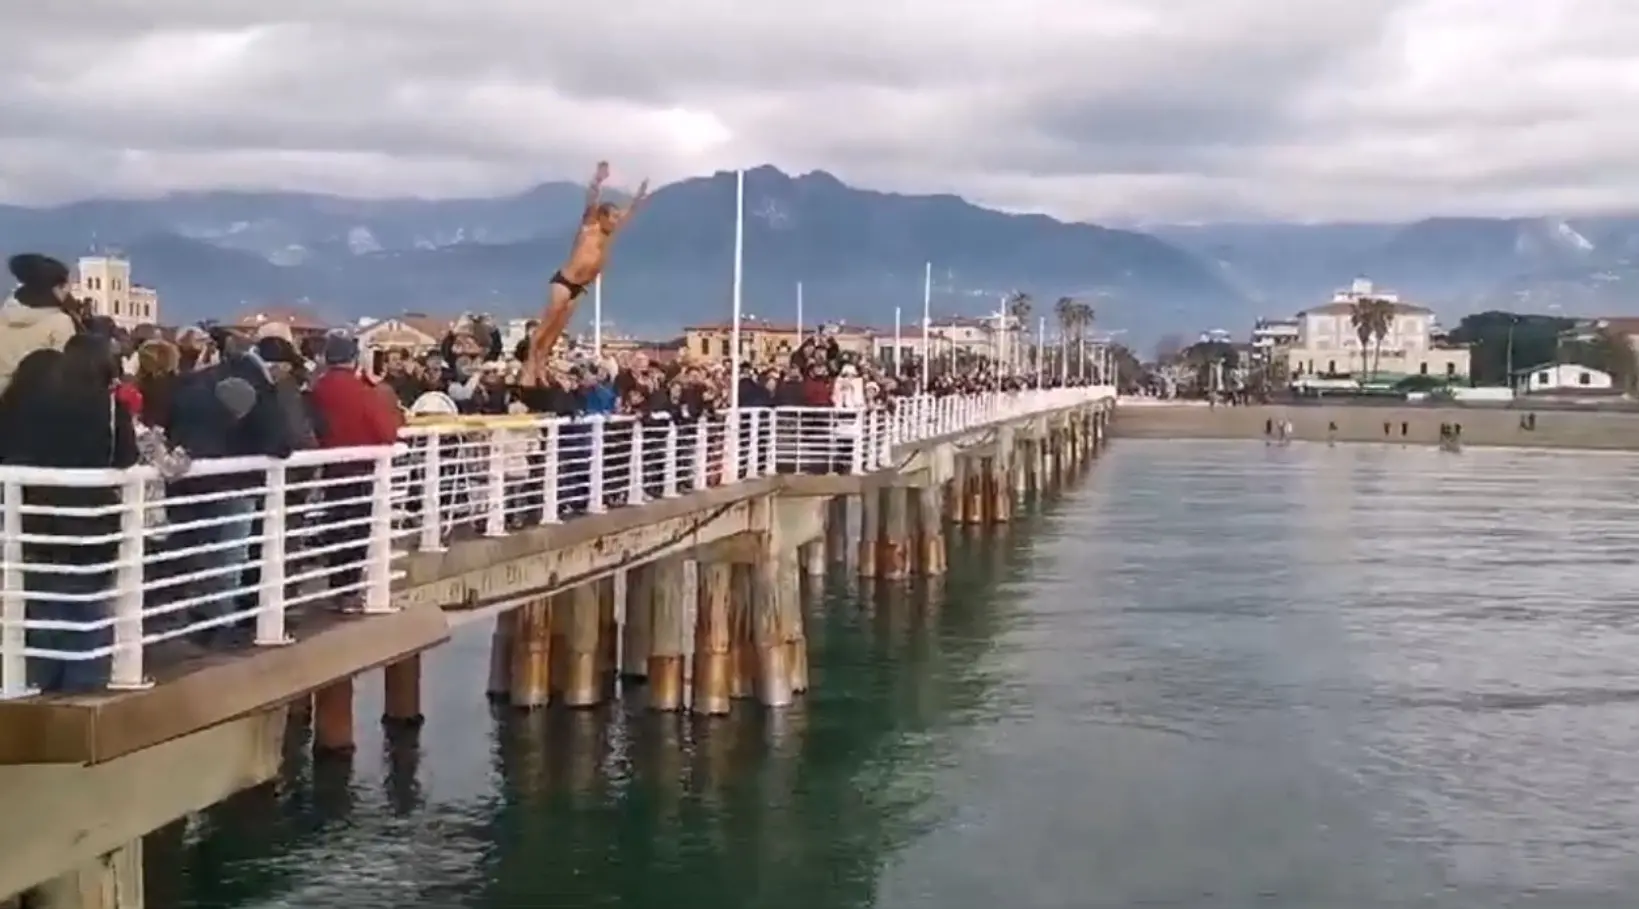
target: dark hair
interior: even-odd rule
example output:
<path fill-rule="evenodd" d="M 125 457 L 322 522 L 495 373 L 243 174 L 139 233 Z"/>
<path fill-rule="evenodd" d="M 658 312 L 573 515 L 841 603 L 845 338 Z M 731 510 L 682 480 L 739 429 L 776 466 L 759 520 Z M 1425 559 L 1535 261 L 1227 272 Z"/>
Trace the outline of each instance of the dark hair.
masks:
<path fill-rule="evenodd" d="M 72 393 L 95 390 L 106 392 L 118 376 L 113 345 L 108 337 L 95 334 L 79 334 L 70 338 L 64 347 L 60 370 L 61 387 L 64 392 Z"/>

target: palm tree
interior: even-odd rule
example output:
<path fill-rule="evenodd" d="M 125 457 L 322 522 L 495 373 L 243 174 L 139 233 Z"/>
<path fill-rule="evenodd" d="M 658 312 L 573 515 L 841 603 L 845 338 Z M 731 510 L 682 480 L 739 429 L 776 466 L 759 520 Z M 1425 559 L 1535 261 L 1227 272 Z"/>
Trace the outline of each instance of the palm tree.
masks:
<path fill-rule="evenodd" d="M 1078 314 L 1077 301 L 1070 296 L 1061 296 L 1057 301 L 1054 308 L 1055 316 L 1059 326 L 1059 340 L 1060 374 L 1068 376 L 1069 344 L 1072 334 L 1076 331 Z"/>
<path fill-rule="evenodd" d="M 1372 301 L 1372 315 L 1373 357 L 1372 372 L 1374 379 L 1379 371 L 1382 347 L 1393 324 L 1395 313 L 1395 304 L 1387 300 L 1378 298 Z"/>
<path fill-rule="evenodd" d="M 1386 337 L 1393 312 L 1392 304 L 1385 300 L 1368 297 L 1360 297 L 1353 302 L 1350 313 L 1350 322 L 1360 343 L 1360 383 L 1364 384 L 1368 376 L 1375 377 L 1375 364 L 1368 371 L 1367 354 L 1375 338 L 1377 354 L 1380 359 L 1382 339 Z"/>
<path fill-rule="evenodd" d="M 1013 291 L 1006 299 L 1005 309 L 1009 322 L 1009 330 L 1018 332 L 1017 337 L 1022 340 L 1026 335 L 1024 327 L 1033 307 L 1033 297 L 1024 291 Z M 1011 344 L 1013 364 L 1010 364 L 1010 372 L 1018 372 L 1011 368 L 1019 362 L 1019 356 L 1022 352 L 1022 344 Z"/>

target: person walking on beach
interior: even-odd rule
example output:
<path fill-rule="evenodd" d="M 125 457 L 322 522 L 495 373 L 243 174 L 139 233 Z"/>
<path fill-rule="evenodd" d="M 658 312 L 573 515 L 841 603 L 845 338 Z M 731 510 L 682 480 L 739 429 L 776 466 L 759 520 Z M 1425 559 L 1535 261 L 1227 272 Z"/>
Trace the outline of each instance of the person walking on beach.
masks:
<path fill-rule="evenodd" d="M 537 368 L 550 354 L 553 347 L 567 327 L 577 301 L 601 274 L 608 254 L 610 242 L 648 198 L 648 181 L 644 180 L 630 203 L 624 208 L 601 200 L 601 190 L 609 175 L 609 163 L 600 162 L 588 187 L 584 212 L 567 262 L 549 280 L 549 298 L 539 325 L 531 339 L 529 354 L 529 368 Z"/>

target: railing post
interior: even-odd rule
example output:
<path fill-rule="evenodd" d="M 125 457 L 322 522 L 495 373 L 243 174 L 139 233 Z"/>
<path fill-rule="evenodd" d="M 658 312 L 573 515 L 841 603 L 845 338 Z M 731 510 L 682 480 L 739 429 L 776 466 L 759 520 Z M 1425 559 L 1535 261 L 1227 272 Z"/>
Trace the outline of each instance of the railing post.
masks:
<path fill-rule="evenodd" d="M 560 519 L 560 505 L 558 497 L 560 464 L 561 419 L 553 418 L 547 423 L 542 442 L 544 451 L 542 468 L 543 476 L 541 524 L 559 523 Z"/>
<path fill-rule="evenodd" d="M 744 433 L 742 427 L 744 411 L 736 407 L 729 410 L 725 428 L 723 482 L 725 486 L 739 481 L 741 477 L 739 457 L 742 447 Z"/>
<path fill-rule="evenodd" d="M 363 598 L 363 612 L 368 614 L 397 612 L 391 603 L 392 526 L 390 500 L 393 452 L 390 448 L 375 458 L 371 489 L 376 493 L 372 498 L 365 571 L 366 587 Z"/>
<path fill-rule="evenodd" d="M 858 475 L 865 473 L 867 465 L 866 460 L 867 451 L 870 444 L 868 436 L 868 411 L 860 410 L 854 418 L 854 442 L 851 453 L 850 473 Z"/>
<path fill-rule="evenodd" d="M 631 449 L 628 460 L 628 488 L 626 494 L 626 505 L 637 506 L 644 504 L 645 498 L 643 475 L 644 454 L 643 449 L 645 438 L 642 418 L 632 417 Z"/>
<path fill-rule="evenodd" d="M 701 416 L 696 425 L 693 488 L 696 492 L 705 489 L 709 482 L 709 473 L 710 437 L 711 424 L 709 418 Z"/>
<path fill-rule="evenodd" d="M 606 512 L 604 483 L 605 479 L 604 471 L 606 418 L 601 415 L 589 417 L 591 437 L 589 446 L 588 495 L 587 512 L 594 514 Z"/>
<path fill-rule="evenodd" d="M 257 646 L 276 646 L 290 643 L 291 639 L 286 631 L 284 591 L 286 580 L 286 517 L 285 513 L 287 469 L 283 460 L 275 460 L 267 471 L 260 567 L 260 583 L 254 641 Z"/>
<path fill-rule="evenodd" d="M 677 458 L 679 443 L 679 428 L 675 420 L 667 424 L 664 442 L 662 496 L 669 499 L 678 495 L 678 481 Z"/>
<path fill-rule="evenodd" d="M 151 687 L 152 683 L 144 674 L 143 630 L 143 592 L 144 572 L 143 559 L 146 528 L 146 481 L 139 471 L 128 471 L 120 492 L 120 536 L 114 582 L 112 647 L 109 688 L 119 690 L 138 690 Z"/>
<path fill-rule="evenodd" d="M 765 476 L 771 476 L 777 473 L 778 456 L 777 447 L 779 440 L 777 411 L 773 409 L 766 409 L 764 413 L 770 440 L 769 444 L 765 446 L 766 456 L 764 460 L 761 473 Z"/>
<path fill-rule="evenodd" d="M 504 536 L 506 532 L 505 485 L 505 469 L 504 450 L 508 429 L 491 429 L 485 434 L 487 441 L 486 476 L 486 510 L 484 535 L 488 537 Z"/>
<path fill-rule="evenodd" d="M 759 474 L 759 464 L 757 456 L 760 442 L 759 409 L 750 409 L 742 412 L 744 419 L 749 425 L 746 434 L 746 444 L 743 449 L 744 453 L 745 470 L 739 475 L 748 478 L 756 478 Z"/>
<path fill-rule="evenodd" d="M 26 669 L 26 598 L 24 581 L 22 533 L 22 484 L 8 480 L 1 489 L 3 513 L 0 517 L 0 550 L 4 551 L 0 564 L 0 633 L 0 700 L 23 697 L 36 693 L 28 684 Z"/>
<path fill-rule="evenodd" d="M 434 552 L 443 550 L 443 517 L 441 512 L 442 498 L 440 493 L 444 483 L 442 475 L 442 447 L 438 432 L 435 430 L 422 438 L 425 443 L 423 454 L 423 481 L 420 491 L 420 506 L 421 518 L 418 550 L 425 552 Z"/>

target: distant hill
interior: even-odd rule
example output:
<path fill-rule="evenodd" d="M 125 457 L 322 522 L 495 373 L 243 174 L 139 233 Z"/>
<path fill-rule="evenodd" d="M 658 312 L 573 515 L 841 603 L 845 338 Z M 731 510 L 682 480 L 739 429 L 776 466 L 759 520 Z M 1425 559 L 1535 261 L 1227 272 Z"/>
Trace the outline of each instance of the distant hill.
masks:
<path fill-rule="evenodd" d="M 304 194 L 216 192 L 176 194 L 148 200 L 96 200 L 48 209 L 0 207 L 0 248 L 40 250 L 71 258 L 94 249 L 117 249 L 132 257 L 138 280 L 160 288 L 167 322 L 220 316 L 249 305 L 305 299 L 333 318 L 416 310 L 442 314 L 477 308 L 501 314 L 532 313 L 568 245 L 584 193 L 580 186 L 553 182 L 507 198 L 444 200 L 359 200 Z M 793 177 L 766 165 L 747 174 L 746 312 L 767 316 L 794 315 L 794 287 L 802 281 L 809 317 L 888 325 L 898 305 L 908 323 L 920 317 L 924 261 L 935 263 L 938 311 L 991 312 L 1002 293 L 1020 288 L 1044 300 L 1038 311 L 1049 316 L 1052 300 L 1065 293 L 1091 299 L 1106 324 L 1144 334 L 1247 310 L 1243 293 L 1190 252 L 1148 234 L 986 210 L 954 196 L 910 196 L 856 189 L 823 172 Z M 734 175 L 720 173 L 664 186 L 617 247 L 605 280 L 606 316 L 632 331 L 669 332 L 681 323 L 726 318 L 730 309 Z"/>
<path fill-rule="evenodd" d="M 1639 314 L 1639 216 L 1563 218 L 1545 216 L 1524 218 L 1431 218 L 1407 224 L 1241 224 L 1149 227 L 1155 235 L 1194 253 L 1271 315 L 1299 309 L 1358 275 L 1368 275 L 1379 284 L 1430 305 L 1450 318 L 1487 309 L 1617 315 Z"/>

